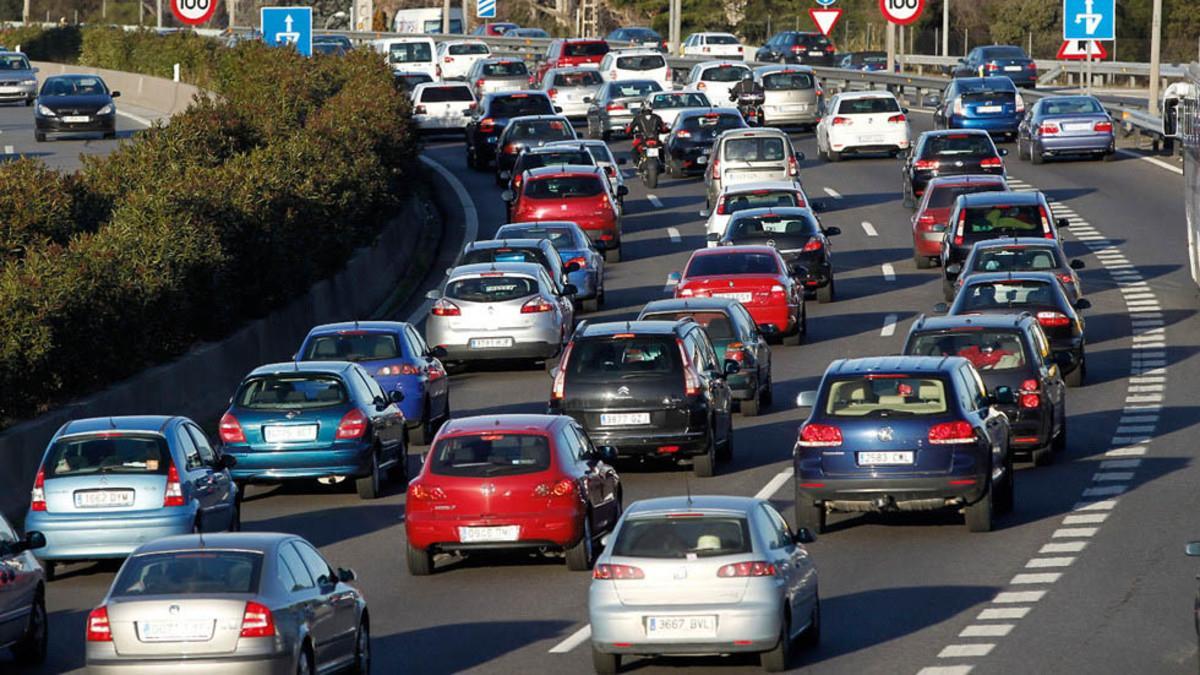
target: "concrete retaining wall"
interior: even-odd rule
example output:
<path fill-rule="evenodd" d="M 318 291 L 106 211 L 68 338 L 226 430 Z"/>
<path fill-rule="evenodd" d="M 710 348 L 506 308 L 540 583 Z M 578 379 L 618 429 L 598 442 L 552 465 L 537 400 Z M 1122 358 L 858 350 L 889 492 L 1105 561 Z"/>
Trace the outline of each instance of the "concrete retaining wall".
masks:
<path fill-rule="evenodd" d="M 165 117 L 175 114 L 184 110 L 201 89 L 193 85 L 180 83 L 167 79 L 127 72 L 48 62 L 32 62 L 39 70 L 39 81 L 49 76 L 70 73 L 83 73 L 99 75 L 111 89 L 122 93 L 117 102 L 118 110 L 125 103 L 156 112 Z"/>

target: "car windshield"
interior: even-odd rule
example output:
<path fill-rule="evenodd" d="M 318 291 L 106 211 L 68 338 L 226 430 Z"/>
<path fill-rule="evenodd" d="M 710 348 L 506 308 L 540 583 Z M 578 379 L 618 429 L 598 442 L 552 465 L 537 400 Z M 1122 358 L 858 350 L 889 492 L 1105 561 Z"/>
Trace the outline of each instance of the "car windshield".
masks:
<path fill-rule="evenodd" d="M 982 50 L 982 55 L 985 60 L 992 59 L 1029 59 L 1023 49 L 1015 46 L 1000 46 L 998 47 L 990 47 Z"/>
<path fill-rule="evenodd" d="M 956 303 L 956 312 L 964 312 L 1002 308 L 1008 309 L 1025 306 L 1034 307 L 1057 307 L 1054 291 L 1049 283 L 1038 281 L 1015 280 L 1011 281 L 985 282 L 970 284 L 960 292 L 961 300 Z"/>
<path fill-rule="evenodd" d="M 590 198 L 602 195 L 605 190 L 598 176 L 588 176 L 559 176 L 533 179 L 527 182 L 523 193 L 524 197 L 532 199 L 551 199 Z"/>
<path fill-rule="evenodd" d="M 243 408 L 260 410 L 283 409 L 307 409 L 343 405 L 347 400 L 346 390 L 340 380 L 332 376 L 310 375 L 300 373 L 262 376 L 252 378 L 243 383 L 235 399 L 235 404 Z"/>
<path fill-rule="evenodd" d="M 443 438 L 439 440 L 429 455 L 428 463 L 431 474 L 460 477 L 486 477 L 528 474 L 547 470 L 550 465 L 550 448 L 547 438 L 541 435 L 499 432 Z"/>
<path fill-rule="evenodd" d="M 653 92 L 661 91 L 662 87 L 659 83 L 652 81 L 623 81 L 609 84 L 609 98 L 639 97 L 643 97 Z"/>
<path fill-rule="evenodd" d="M 501 62 L 491 62 L 482 64 L 481 69 L 481 75 L 485 77 L 514 77 L 525 76 L 529 75 L 526 64 L 522 61 L 503 61 Z"/>
<path fill-rule="evenodd" d="M 749 68 L 742 66 L 735 66 L 726 64 L 704 70 L 700 80 L 712 82 L 737 82 L 743 79 L 746 73 L 751 72 Z"/>
<path fill-rule="evenodd" d="M 946 385 L 941 379 L 930 377 L 915 377 L 904 374 L 877 374 L 836 380 L 830 383 L 825 411 L 827 415 L 838 417 L 874 417 L 938 415 L 947 412 Z"/>
<path fill-rule="evenodd" d="M 519 167 L 521 171 L 552 165 L 572 164 L 577 165 L 594 165 L 594 160 L 591 154 L 586 150 L 563 150 L 563 151 L 528 153 L 521 157 Z"/>
<path fill-rule="evenodd" d="M 720 311 L 678 310 L 680 311 L 662 312 L 644 315 L 639 319 L 648 320 L 675 321 L 686 318 L 690 318 L 706 329 L 710 339 L 714 343 L 736 339 L 736 336 L 733 325 L 728 315 Z"/>
<path fill-rule="evenodd" d="M 607 43 L 602 41 L 596 42 L 568 43 L 564 45 L 562 55 L 569 57 L 593 57 L 602 56 L 610 51 Z"/>
<path fill-rule="evenodd" d="M 552 105 L 547 97 L 541 95 L 515 94 L 493 98 L 490 104 L 489 117 L 509 118 L 527 115 L 550 114 L 554 113 Z"/>
<path fill-rule="evenodd" d="M 767 274 L 774 275 L 780 272 L 778 264 L 774 256 L 766 253 L 758 253 L 738 252 L 736 253 L 720 253 L 694 256 L 688 266 L 686 276 L 695 277 L 718 275 L 761 274 Z"/>
<path fill-rule="evenodd" d="M 602 84 L 603 80 L 598 70 L 587 69 L 578 71 L 560 72 L 555 73 L 553 83 L 553 87 L 593 87 Z"/>
<path fill-rule="evenodd" d="M 958 332 L 945 332 L 920 334 L 916 336 L 906 352 L 911 355 L 928 356 L 961 356 L 971 361 L 979 371 L 1003 371 L 1022 367 L 1026 364 L 1025 354 L 1019 334 L 1011 331 L 973 330 Z"/>
<path fill-rule="evenodd" d="M 446 86 L 427 87 L 422 90 L 420 101 L 424 103 L 461 102 L 470 102 L 474 100 L 470 88 L 464 85 L 450 85 Z"/>
<path fill-rule="evenodd" d="M 237 593 L 246 594 L 255 592 L 258 587 L 263 555 L 257 552 L 207 549 L 194 551 L 176 551 L 131 556 L 122 568 L 111 589 L 111 597 Z"/>
<path fill-rule="evenodd" d="M 784 139 L 777 137 L 750 137 L 728 139 L 724 144 L 724 160 L 731 162 L 782 162 L 785 157 Z"/>
<path fill-rule="evenodd" d="M 705 40 L 706 44 L 715 45 L 735 45 L 740 44 L 735 36 L 728 34 L 708 34 Z"/>
<path fill-rule="evenodd" d="M 127 474 L 166 474 L 171 461 L 170 453 L 164 438 L 156 435 L 132 434 L 114 431 L 100 435 L 60 439 L 53 444 L 47 454 L 42 468 L 46 479 L 58 477 L 116 473 Z"/>
<path fill-rule="evenodd" d="M 701 130 L 719 132 L 731 129 L 737 129 L 745 126 L 740 115 L 712 113 L 685 117 L 682 121 L 682 128 L 691 131 Z"/>
<path fill-rule="evenodd" d="M 839 104 L 837 114 L 841 115 L 848 114 L 876 114 L 900 112 L 900 107 L 896 99 L 891 97 L 869 97 L 865 98 L 854 98 L 842 100 Z"/>
<path fill-rule="evenodd" d="M 753 208 L 776 207 L 803 207 L 804 203 L 799 203 L 799 197 L 796 192 L 787 190 L 755 190 L 747 193 L 738 193 L 727 195 L 724 199 L 724 214 L 731 214 L 739 211 Z"/>
<path fill-rule="evenodd" d="M 1040 207 L 1034 203 L 1027 205 L 1019 205 L 984 207 L 970 207 L 962 210 L 963 233 L 967 235 L 989 235 L 999 233 L 1041 233 L 1043 229 L 1043 220 Z"/>
<path fill-rule="evenodd" d="M 623 70 L 644 71 L 653 70 L 666 67 L 666 62 L 663 56 L 657 54 L 652 55 L 643 55 L 623 56 L 616 58 L 616 67 Z"/>
<path fill-rule="evenodd" d="M 399 358 L 401 355 L 396 337 L 391 333 L 356 331 L 348 331 L 339 333 L 315 336 L 311 339 L 302 355 L 302 360 L 313 361 L 362 361 Z"/>
<path fill-rule="evenodd" d="M 539 264 L 544 264 L 540 251 L 535 250 L 505 247 L 501 248 L 478 248 L 464 253 L 460 264 L 471 264 L 493 262 L 525 262 Z"/>
<path fill-rule="evenodd" d="M 485 55 L 491 53 L 486 44 L 478 43 L 464 43 L 462 44 L 456 44 L 449 46 L 448 51 L 449 55 Z"/>
<path fill-rule="evenodd" d="M 0 71 L 10 71 L 31 70 L 29 62 L 25 56 L 17 54 L 0 54 Z"/>
<path fill-rule="evenodd" d="M 928 199 L 927 208 L 951 208 L 959 195 L 972 194 L 982 192 L 1003 191 L 1007 190 L 1002 182 L 985 182 L 985 183 L 937 185 L 930 188 L 931 193 Z"/>
<path fill-rule="evenodd" d="M 706 96 L 701 93 L 688 93 L 673 93 L 659 94 L 654 96 L 649 99 L 651 108 L 656 110 L 663 109 L 670 109 L 704 107 L 709 107 L 710 103 Z"/>
<path fill-rule="evenodd" d="M 819 234 L 819 229 L 815 220 L 804 216 L 752 216 L 754 217 L 737 218 L 729 224 L 729 238 L 737 241 L 748 240 L 802 239 L 806 241 L 811 237 Z"/>
<path fill-rule="evenodd" d="M 572 348 L 567 369 L 569 377 L 612 379 L 617 378 L 634 378 L 645 375 L 680 373 L 680 351 L 673 336 L 639 336 L 632 334 L 620 334 L 616 336 L 578 340 Z"/>
<path fill-rule="evenodd" d="M 320 54 L 340 56 L 345 55 L 346 49 L 340 44 L 329 42 L 324 43 L 315 43 L 312 45 L 313 51 Z"/>
<path fill-rule="evenodd" d="M 494 276 L 456 279 L 447 284 L 445 296 L 451 299 L 482 303 L 503 302 L 526 297 L 537 293 L 539 289 L 536 281 L 532 278 L 516 276 L 505 276 L 500 272 Z"/>
<path fill-rule="evenodd" d="M 534 119 L 515 121 L 508 129 L 507 137 L 509 141 L 534 139 L 549 140 L 558 140 L 574 138 L 573 130 L 566 121 L 559 119 Z"/>
<path fill-rule="evenodd" d="M 923 145 L 921 154 L 922 158 L 953 156 L 982 156 L 991 157 L 997 155 L 994 146 L 986 134 L 945 134 L 927 137 Z"/>
<path fill-rule="evenodd" d="M 1016 246 L 1003 248 L 991 247 L 977 251 L 971 271 L 988 272 L 1025 271 L 1053 271 L 1058 265 L 1056 250 L 1049 247 Z"/>
<path fill-rule="evenodd" d="M 738 555 L 751 553 L 753 549 L 747 519 L 737 516 L 688 513 L 658 517 L 639 517 L 627 519 L 619 531 L 611 555 L 624 557 L 686 560 L 696 558 Z"/>
<path fill-rule="evenodd" d="M 542 38 L 547 38 L 551 36 L 544 30 L 539 28 L 519 28 L 505 34 L 517 37 Z"/>
<path fill-rule="evenodd" d="M 432 62 L 432 50 L 429 42 L 411 42 L 409 43 L 394 43 L 389 45 L 388 50 L 388 59 L 390 63 Z"/>
<path fill-rule="evenodd" d="M 1076 115 L 1099 114 L 1105 113 L 1104 109 L 1097 100 L 1085 97 L 1078 98 L 1043 100 L 1041 110 L 1043 115 Z"/>
<path fill-rule="evenodd" d="M 763 87 L 765 91 L 784 91 L 813 89 L 815 84 L 812 75 L 804 72 L 788 71 L 766 73 L 762 78 Z"/>
<path fill-rule="evenodd" d="M 107 90 L 103 82 L 97 78 L 88 78 L 50 78 L 45 81 L 40 93 L 41 96 L 71 96 L 102 95 L 107 94 Z"/>

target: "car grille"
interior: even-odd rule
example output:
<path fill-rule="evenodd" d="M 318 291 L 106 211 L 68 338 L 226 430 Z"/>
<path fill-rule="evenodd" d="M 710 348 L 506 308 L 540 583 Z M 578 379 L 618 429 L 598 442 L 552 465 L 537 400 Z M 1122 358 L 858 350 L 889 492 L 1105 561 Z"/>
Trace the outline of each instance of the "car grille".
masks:
<path fill-rule="evenodd" d="M 5 80 L 0 82 L 0 86 L 18 86 L 21 82 L 18 80 Z"/>

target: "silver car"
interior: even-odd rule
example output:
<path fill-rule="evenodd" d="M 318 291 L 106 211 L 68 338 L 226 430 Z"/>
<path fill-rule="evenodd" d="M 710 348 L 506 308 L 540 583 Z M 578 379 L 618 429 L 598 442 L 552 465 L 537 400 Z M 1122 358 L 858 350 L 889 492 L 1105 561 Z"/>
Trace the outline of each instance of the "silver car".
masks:
<path fill-rule="evenodd" d="M 37 97 L 38 83 L 36 77 L 38 69 L 32 66 L 25 54 L 18 52 L 6 52 L 0 49 L 0 102 L 22 102 L 29 107 Z"/>
<path fill-rule="evenodd" d="M 574 67 L 548 69 L 536 88 L 547 93 L 554 105 L 561 107 L 563 116 L 573 119 L 581 119 L 587 117 L 588 107 L 587 99 L 595 97 L 604 81 L 600 73 L 596 68 Z"/>
<path fill-rule="evenodd" d="M 587 112 L 588 137 L 608 141 L 613 133 L 624 134 L 626 127 L 636 114 L 647 95 L 664 90 L 661 84 L 654 80 L 622 80 L 607 83 L 601 88 L 594 99 L 587 99 L 589 106 Z"/>
<path fill-rule="evenodd" d="M 443 361 L 466 362 L 499 359 L 531 359 L 545 361 L 549 368 L 560 353 L 574 326 L 573 297 L 577 290 L 572 284 L 564 285 L 560 294 L 542 266 L 535 263 L 496 263 L 462 265 L 453 269 L 443 289 L 431 291 L 426 297 L 436 300 L 426 324 L 426 342 L 446 350 Z"/>
<path fill-rule="evenodd" d="M 19 538 L 6 519 L 0 514 L 0 602 L 0 650 L 8 648 L 18 664 L 31 666 L 43 663 L 47 654 L 48 628 L 45 601 L 45 574 L 37 559 L 31 551 L 45 546 L 45 537 L 39 532 L 27 532 L 24 538 Z"/>
<path fill-rule="evenodd" d="M 765 98 L 762 106 L 763 112 L 762 126 L 802 125 L 812 128 L 820 120 L 821 111 L 822 88 L 811 67 L 794 65 L 768 65 L 754 69 L 755 78 L 762 84 Z"/>
<path fill-rule="evenodd" d="M 627 508 L 595 564 L 589 595 L 589 613 L 594 666 L 597 673 L 616 673 L 624 656 L 691 655 L 724 655 L 739 652 L 758 652 L 764 669 L 771 672 L 786 670 L 794 641 L 798 639 L 806 646 L 815 646 L 820 634 L 820 607 L 816 569 L 803 544 L 813 541 L 813 535 L 805 528 L 794 534 L 782 517 L 767 500 L 746 497 L 700 496 L 640 500 Z"/>
<path fill-rule="evenodd" d="M 736 183 L 724 186 L 712 203 L 712 207 L 700 211 L 699 215 L 707 220 L 705 228 L 706 234 L 724 235 L 729 218 L 737 211 L 754 208 L 788 207 L 811 208 L 812 205 L 799 182 L 789 180 Z M 708 247 L 715 247 L 716 243 L 709 240 Z"/>
<path fill-rule="evenodd" d="M 799 161 L 804 160 L 804 155 L 795 150 L 787 133 L 775 128 L 758 128 L 754 129 L 738 129 L 726 131 L 717 138 L 704 175 L 706 186 L 706 203 L 712 206 L 725 186 L 750 182 L 799 180 Z"/>
<path fill-rule="evenodd" d="M 509 91 L 517 91 L 527 88 L 530 73 L 524 61 L 514 58 L 483 58 L 475 62 L 467 73 L 466 80 L 472 87 L 477 99 L 482 99 L 485 94 Z"/>
<path fill-rule="evenodd" d="M 92 610 L 86 621 L 86 663 L 89 674 L 122 675 L 219 672 L 225 675 L 309 674 L 347 668 L 358 673 L 369 673 L 371 655 L 367 603 L 359 591 L 348 583 L 355 579 L 353 571 L 333 568 L 310 543 L 295 535 L 276 533 L 233 533 L 216 535 L 185 535 L 158 539 L 137 549 L 122 566 L 101 605 Z"/>

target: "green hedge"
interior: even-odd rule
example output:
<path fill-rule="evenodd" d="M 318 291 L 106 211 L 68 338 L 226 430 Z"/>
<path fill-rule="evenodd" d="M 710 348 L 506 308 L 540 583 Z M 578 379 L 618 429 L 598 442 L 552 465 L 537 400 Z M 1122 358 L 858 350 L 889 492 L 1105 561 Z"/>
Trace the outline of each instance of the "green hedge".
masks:
<path fill-rule="evenodd" d="M 291 298 L 340 268 L 354 249 L 372 240 L 402 195 L 404 182 L 415 179 L 416 134 L 410 128 L 408 99 L 396 92 L 388 69 L 375 55 L 364 52 L 341 58 L 305 59 L 289 51 L 244 42 L 234 49 L 203 49 L 202 67 L 216 96 L 199 100 L 168 123 L 144 131 L 106 157 L 88 157 L 78 174 L 61 175 L 28 158 L 0 166 L 0 239 L 4 253 L 0 265 L 0 422 L 21 418 L 110 383 L 184 351 L 199 340 L 216 338 Z M 146 39 L 176 40 L 134 33 L 127 37 L 137 48 L 121 50 L 115 30 L 85 31 L 84 53 L 97 67 L 137 69 L 153 65 L 147 60 L 109 62 L 143 52 Z"/>
<path fill-rule="evenodd" d="M 14 49 L 19 45 L 24 53 L 34 60 L 68 63 L 75 63 L 80 53 L 82 41 L 82 30 L 76 26 L 68 26 L 49 28 L 38 26 L 21 26 L 23 27 L 0 28 L 0 44 L 9 49 Z"/>

